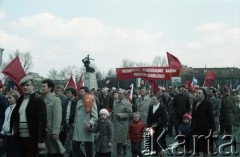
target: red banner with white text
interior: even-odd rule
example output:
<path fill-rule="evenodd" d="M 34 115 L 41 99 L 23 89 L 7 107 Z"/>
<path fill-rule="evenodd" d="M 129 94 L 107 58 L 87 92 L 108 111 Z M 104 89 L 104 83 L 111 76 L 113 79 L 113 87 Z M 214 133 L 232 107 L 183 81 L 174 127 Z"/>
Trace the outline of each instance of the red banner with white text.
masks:
<path fill-rule="evenodd" d="M 116 68 L 116 71 L 118 80 L 124 80 L 128 79 L 141 78 L 149 80 L 171 80 L 171 77 L 178 77 L 180 73 L 180 70 L 175 69 L 167 67 L 130 67 L 128 68 Z"/>

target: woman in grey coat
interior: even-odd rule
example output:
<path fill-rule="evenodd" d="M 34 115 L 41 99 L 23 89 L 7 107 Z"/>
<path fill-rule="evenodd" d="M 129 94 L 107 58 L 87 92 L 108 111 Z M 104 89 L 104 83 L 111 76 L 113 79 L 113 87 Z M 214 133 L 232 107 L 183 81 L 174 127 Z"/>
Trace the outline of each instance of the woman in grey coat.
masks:
<path fill-rule="evenodd" d="M 100 118 L 96 123 L 96 127 L 88 128 L 90 132 L 96 133 L 99 132 L 99 134 L 96 141 L 96 146 L 95 150 L 96 152 L 96 156 L 94 157 L 111 157 L 112 148 L 113 136 L 113 125 L 110 119 L 108 119 L 109 115 L 109 114 L 108 110 L 104 109 L 101 109 L 99 113 L 100 117 Z"/>

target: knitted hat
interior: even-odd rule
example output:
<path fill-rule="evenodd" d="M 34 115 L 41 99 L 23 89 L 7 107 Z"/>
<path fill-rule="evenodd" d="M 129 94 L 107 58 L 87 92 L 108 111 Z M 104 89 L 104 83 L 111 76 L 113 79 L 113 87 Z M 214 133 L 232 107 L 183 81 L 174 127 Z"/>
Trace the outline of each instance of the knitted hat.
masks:
<path fill-rule="evenodd" d="M 99 112 L 100 116 L 102 114 L 104 114 L 108 116 L 110 115 L 107 109 L 101 109 Z"/>
<path fill-rule="evenodd" d="M 187 113 L 183 115 L 183 119 L 188 119 L 190 122 L 192 118 L 188 113 Z"/>

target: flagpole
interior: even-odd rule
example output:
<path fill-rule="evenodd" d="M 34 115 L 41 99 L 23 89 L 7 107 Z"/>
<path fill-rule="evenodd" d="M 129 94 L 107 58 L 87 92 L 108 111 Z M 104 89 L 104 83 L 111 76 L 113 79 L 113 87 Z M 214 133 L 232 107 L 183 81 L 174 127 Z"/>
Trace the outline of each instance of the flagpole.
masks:
<path fill-rule="evenodd" d="M 206 77 L 203 84 L 203 88 L 204 86 L 206 81 Z"/>
<path fill-rule="evenodd" d="M 171 71 L 170 69 L 170 80 L 172 88 L 174 89 L 172 82 L 172 78 Z"/>

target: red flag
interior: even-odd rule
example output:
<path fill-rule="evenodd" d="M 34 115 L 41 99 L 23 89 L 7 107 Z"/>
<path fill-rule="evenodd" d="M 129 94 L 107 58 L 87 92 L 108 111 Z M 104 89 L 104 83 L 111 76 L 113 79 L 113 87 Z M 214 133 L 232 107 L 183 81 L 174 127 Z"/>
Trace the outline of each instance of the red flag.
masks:
<path fill-rule="evenodd" d="M 186 88 L 191 92 L 192 92 L 196 89 L 195 88 L 192 84 L 190 80 L 186 79 L 188 80 L 185 80 L 185 85 L 184 83 L 185 88 Z"/>
<path fill-rule="evenodd" d="M 73 79 L 73 75 L 71 75 L 67 83 L 65 88 L 72 88 L 76 89 L 76 85 Z"/>
<path fill-rule="evenodd" d="M 178 70 L 182 68 L 181 61 L 180 63 L 179 59 L 168 52 L 167 51 L 167 55 L 168 63 L 170 68 L 178 69 Z"/>
<path fill-rule="evenodd" d="M 156 94 L 160 91 L 159 90 L 156 80 L 147 80 L 150 85 L 151 85 L 152 91 L 155 95 Z"/>
<path fill-rule="evenodd" d="M 216 74 L 211 71 L 207 71 L 206 75 L 206 79 L 209 80 L 214 80 L 216 78 Z"/>
<path fill-rule="evenodd" d="M 187 89 L 191 87 L 191 81 L 187 79 L 186 78 L 184 85 L 186 89 L 187 87 Z"/>
<path fill-rule="evenodd" d="M 21 95 L 23 94 L 22 90 L 19 84 L 20 80 L 25 76 L 26 76 L 26 74 L 21 64 L 18 56 L 10 62 L 2 71 L 2 73 L 6 75 L 16 86 Z"/>
<path fill-rule="evenodd" d="M 212 81 L 213 80 L 205 79 L 203 87 L 204 86 L 205 87 L 209 87 L 210 89 Z"/>
<path fill-rule="evenodd" d="M 77 91 L 78 93 L 80 89 L 83 85 L 83 73 L 82 73 L 79 79 L 77 86 Z"/>
<path fill-rule="evenodd" d="M 211 87 L 211 85 L 212 81 L 216 78 L 216 74 L 211 71 L 207 71 L 205 79 L 204 84 L 203 86 L 207 87 Z"/>

